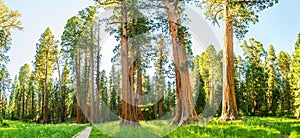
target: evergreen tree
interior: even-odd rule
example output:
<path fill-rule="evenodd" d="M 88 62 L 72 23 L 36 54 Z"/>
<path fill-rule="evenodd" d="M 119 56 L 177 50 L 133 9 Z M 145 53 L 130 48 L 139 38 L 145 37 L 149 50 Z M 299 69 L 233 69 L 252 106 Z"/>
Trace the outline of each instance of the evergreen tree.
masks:
<path fill-rule="evenodd" d="M 61 97 L 61 121 L 64 122 L 66 118 L 66 113 L 65 113 L 67 108 L 66 107 L 66 103 L 70 90 L 69 86 L 70 84 L 70 75 L 69 64 L 68 59 L 65 59 L 65 65 L 63 69 L 62 75 L 61 86 L 62 84 Z"/>
<path fill-rule="evenodd" d="M 43 124 L 47 123 L 47 92 L 48 86 L 47 86 L 54 69 L 54 64 L 56 63 L 58 51 L 57 46 L 57 42 L 58 41 L 54 40 L 54 36 L 51 31 L 48 27 L 43 34 L 42 34 L 38 44 L 37 43 L 37 47 L 34 64 L 36 72 L 36 77 L 39 78 L 39 85 L 41 89 L 42 87 L 43 93 Z"/>
<path fill-rule="evenodd" d="M 7 114 L 8 105 L 7 101 L 8 102 L 7 96 L 10 88 L 11 78 L 10 80 L 10 75 L 8 71 L 5 66 L 1 68 L 0 73 L 0 120 L 3 119 L 5 119 Z M 2 123 L 1 121 L 0 123 Z"/>
<path fill-rule="evenodd" d="M 219 97 L 221 96 L 222 91 L 222 72 L 223 74 L 222 67 L 221 56 L 219 55 L 218 54 L 214 47 L 214 46 L 211 45 L 207 47 L 206 51 L 201 54 L 199 61 L 199 68 L 200 74 L 203 79 L 205 92 L 206 94 L 206 98 L 207 104 L 209 108 L 209 113 L 211 113 L 215 110 L 216 110 L 219 105 L 217 105 Z"/>
<path fill-rule="evenodd" d="M 281 110 L 278 110 L 279 115 L 290 115 L 292 105 L 291 104 L 292 97 L 291 93 L 290 78 L 290 70 L 291 58 L 289 54 L 282 51 L 281 51 L 278 56 L 278 58 L 277 63 L 280 76 L 279 78 L 280 82 L 280 88 L 279 101 L 279 109 Z"/>
<path fill-rule="evenodd" d="M 276 63 L 277 58 L 275 54 L 275 50 L 273 46 L 271 44 L 267 53 L 267 57 L 265 63 L 266 61 L 266 71 L 268 78 L 267 83 L 267 87 L 268 85 L 266 96 L 267 108 L 268 112 L 271 111 L 272 111 L 271 115 L 275 115 L 276 110 L 277 108 L 278 90 L 278 85 L 277 80 L 278 80 L 277 76 L 278 76 L 277 72 L 277 68 Z"/>
<path fill-rule="evenodd" d="M 293 55 L 292 64 L 292 69 L 291 73 L 292 79 L 292 83 L 291 85 L 293 93 L 294 101 L 295 112 L 294 113 L 297 118 L 299 118 L 300 116 L 300 80 L 300 61 L 300 33 L 299 31 L 298 37 Z"/>
<path fill-rule="evenodd" d="M 248 96 L 250 96 L 245 93 L 245 68 L 245 62 L 239 54 L 235 59 L 235 86 L 237 102 L 238 107 L 239 111 L 243 111 L 238 113 L 242 113 L 246 115 L 248 114 L 248 110 L 247 110 L 249 102 L 248 104 L 246 101 Z"/>
<path fill-rule="evenodd" d="M 19 78 L 20 85 L 19 83 L 20 87 L 20 91 L 19 91 L 21 95 L 22 109 L 22 114 L 21 118 L 22 120 L 26 119 L 25 117 L 27 105 L 27 103 L 29 96 L 30 92 L 29 94 L 29 87 L 28 83 L 25 82 L 29 82 L 30 78 L 30 72 L 31 74 L 30 67 L 28 64 L 26 64 L 20 68 L 19 76 L 18 80 Z M 24 82 L 26 83 L 21 83 Z"/>
<path fill-rule="evenodd" d="M 197 114 L 203 113 L 202 112 L 204 109 L 206 101 L 206 95 L 204 87 L 205 84 L 200 73 L 200 63 L 199 65 L 200 56 L 198 55 L 196 55 L 194 59 L 194 65 L 192 73 L 192 76 L 194 80 L 193 93 L 194 91 L 197 97 L 195 107 Z M 170 89 L 169 91 L 171 91 Z"/>
<path fill-rule="evenodd" d="M 255 114 L 257 115 L 261 114 L 267 110 L 265 99 L 267 84 L 266 78 L 266 74 L 264 70 L 264 65 L 262 61 L 264 58 L 266 54 L 265 50 L 263 49 L 263 45 L 259 42 L 253 39 L 253 38 L 249 38 L 250 46 L 245 40 L 243 43 L 242 48 L 246 57 L 246 64 L 247 68 L 246 73 L 246 78 L 245 82 L 246 92 L 248 96 L 247 102 L 249 103 L 248 110 L 251 114 Z"/>
<path fill-rule="evenodd" d="M 17 11 L 15 11 L 10 9 L 4 4 L 2 0 L 0 0 L 0 52 L 0 63 L 1 67 L 5 63 L 9 61 L 9 57 L 5 54 L 9 51 L 11 43 L 12 38 L 11 37 L 11 30 L 14 29 L 23 30 L 22 23 L 19 19 L 20 19 L 21 15 L 22 14 Z"/>
<path fill-rule="evenodd" d="M 204 7 L 205 11 L 206 18 L 210 20 L 214 23 L 218 24 L 218 20 L 222 19 L 224 23 L 223 31 L 224 39 L 223 53 L 224 59 L 224 66 L 225 72 L 224 70 L 223 91 L 223 95 L 222 114 L 220 118 L 222 120 L 230 120 L 238 118 L 238 110 L 237 108 L 234 84 L 234 63 L 233 40 L 233 34 L 239 39 L 243 38 L 248 31 L 248 27 L 250 23 L 254 23 L 258 22 L 258 13 L 263 10 L 267 8 L 271 7 L 278 2 L 278 0 L 264 1 L 247 1 L 225 0 L 205 0 L 200 3 Z"/>
<path fill-rule="evenodd" d="M 100 86 L 100 93 L 102 102 L 101 103 L 101 116 L 102 120 L 100 121 L 104 122 L 102 121 L 107 121 L 109 117 L 106 110 L 107 110 L 108 102 L 109 98 L 107 85 L 108 84 L 107 81 L 108 81 L 107 79 L 105 70 L 103 70 L 101 71 Z"/>

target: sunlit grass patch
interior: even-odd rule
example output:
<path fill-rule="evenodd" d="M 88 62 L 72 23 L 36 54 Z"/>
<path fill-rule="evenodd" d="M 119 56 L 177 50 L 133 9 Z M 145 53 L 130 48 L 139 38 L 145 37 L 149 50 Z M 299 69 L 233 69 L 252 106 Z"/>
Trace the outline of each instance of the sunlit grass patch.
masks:
<path fill-rule="evenodd" d="M 188 137 L 192 138 L 196 137 L 211 138 L 211 137 L 220 138 L 227 137 L 232 138 L 239 137 L 237 138 L 243 137 L 247 138 L 252 137 L 268 138 L 281 137 L 300 137 L 300 120 L 284 118 L 268 117 L 246 117 L 239 120 L 228 122 L 220 122 L 215 118 L 211 121 L 203 125 L 203 123 L 199 123 L 182 126 L 177 128 L 169 125 L 169 121 L 164 120 L 146 121 L 140 121 L 141 127 L 119 127 L 119 121 L 110 122 L 98 125 L 97 127 L 101 125 L 100 129 L 93 129 L 90 137 L 108 137 L 108 135 L 103 134 L 101 131 L 105 132 L 110 132 L 109 136 L 118 137 L 127 137 L 131 138 L 148 137 L 166 137 L 175 138 Z"/>
<path fill-rule="evenodd" d="M 164 120 L 156 120 L 154 121 L 140 121 L 140 125 L 142 126 L 136 127 L 130 127 L 128 126 L 124 127 L 120 127 L 119 125 L 119 121 L 114 121 L 105 123 L 97 124 L 93 127 L 104 133 L 112 137 L 132 137 L 130 138 L 139 137 L 149 137 L 153 138 L 157 137 L 161 137 L 175 130 L 177 126 L 170 126 L 170 121 Z M 95 130 L 94 129 L 91 137 L 95 136 L 94 135 L 94 130 L 96 134 L 98 132 Z"/>
<path fill-rule="evenodd" d="M 22 138 L 26 137 L 30 138 L 34 137 L 45 138 L 67 138 L 71 137 L 86 127 L 86 125 L 80 125 L 68 123 L 60 124 L 48 124 L 42 125 L 44 124 L 30 123 L 25 123 L 23 122 L 6 120 L 5 122 L 10 125 L 9 126 L 9 127 L 0 128 L 0 137 L 3 138 L 13 138 L 11 137 L 18 138 Z"/>

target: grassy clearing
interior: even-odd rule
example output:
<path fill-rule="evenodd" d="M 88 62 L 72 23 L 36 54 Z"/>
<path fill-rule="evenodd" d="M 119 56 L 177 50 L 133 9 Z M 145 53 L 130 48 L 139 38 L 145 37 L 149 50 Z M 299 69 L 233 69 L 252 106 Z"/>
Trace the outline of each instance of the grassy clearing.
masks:
<path fill-rule="evenodd" d="M 141 122 L 142 127 L 135 128 L 127 127 L 120 129 L 117 121 L 96 125 L 93 128 L 90 138 L 101 137 L 107 137 L 111 136 L 116 137 L 122 137 L 137 138 L 141 137 L 146 138 L 161 137 L 163 136 L 167 138 L 196 137 L 227 137 L 242 137 L 251 138 L 258 137 L 262 138 L 287 137 L 300 137 L 300 120 L 283 118 L 262 117 L 248 117 L 238 121 L 226 122 L 218 122 L 216 119 L 212 121 L 205 125 L 201 124 L 195 124 L 179 127 L 177 129 L 169 126 L 169 121 L 157 121 Z M 171 131 L 175 129 L 175 131 Z"/>
<path fill-rule="evenodd" d="M 45 124 L 47 125 L 32 123 L 25 123 L 23 122 L 6 120 L 5 122 L 9 124 L 9 127 L 0 127 L 0 137 L 3 138 L 70 138 L 82 130 L 87 126 L 85 125 L 78 125 L 73 123 L 55 124 Z"/>

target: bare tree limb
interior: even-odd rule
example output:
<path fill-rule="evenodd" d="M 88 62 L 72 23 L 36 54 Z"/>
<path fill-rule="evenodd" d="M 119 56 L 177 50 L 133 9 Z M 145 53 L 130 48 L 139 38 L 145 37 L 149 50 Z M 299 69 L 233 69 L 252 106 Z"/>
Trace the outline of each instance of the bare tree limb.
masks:
<path fill-rule="evenodd" d="M 218 26 L 219 28 L 220 26 L 217 19 L 218 14 L 222 11 L 224 10 L 222 9 L 217 12 L 215 13 L 217 14 L 215 14 L 213 19 Z"/>
<path fill-rule="evenodd" d="M 123 22 L 117 21 L 113 22 L 108 23 L 110 24 L 121 24 Z"/>

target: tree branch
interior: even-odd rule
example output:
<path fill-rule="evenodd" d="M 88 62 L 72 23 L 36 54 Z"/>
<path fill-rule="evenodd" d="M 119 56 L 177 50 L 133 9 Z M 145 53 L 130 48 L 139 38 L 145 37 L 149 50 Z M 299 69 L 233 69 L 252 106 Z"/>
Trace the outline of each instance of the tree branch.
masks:
<path fill-rule="evenodd" d="M 175 8 L 177 8 L 179 1 L 180 0 L 176 0 L 174 4 Z"/>
<path fill-rule="evenodd" d="M 100 0 L 94 0 L 101 5 L 105 6 L 113 4 L 120 4 L 122 3 L 117 1 L 105 2 L 100 2 Z"/>
<path fill-rule="evenodd" d="M 211 12 L 217 7 L 221 5 L 223 3 L 215 2 L 211 4 L 209 8 L 210 13 Z M 217 4 L 214 8 L 212 7 L 216 4 Z"/>
<path fill-rule="evenodd" d="M 216 13 L 214 16 L 213 20 L 215 21 L 219 28 L 220 26 L 217 19 L 218 14 L 222 11 L 224 10 L 222 9 L 217 12 Z"/>
<path fill-rule="evenodd" d="M 121 24 L 123 22 L 117 21 L 113 22 L 108 23 L 110 24 Z"/>

